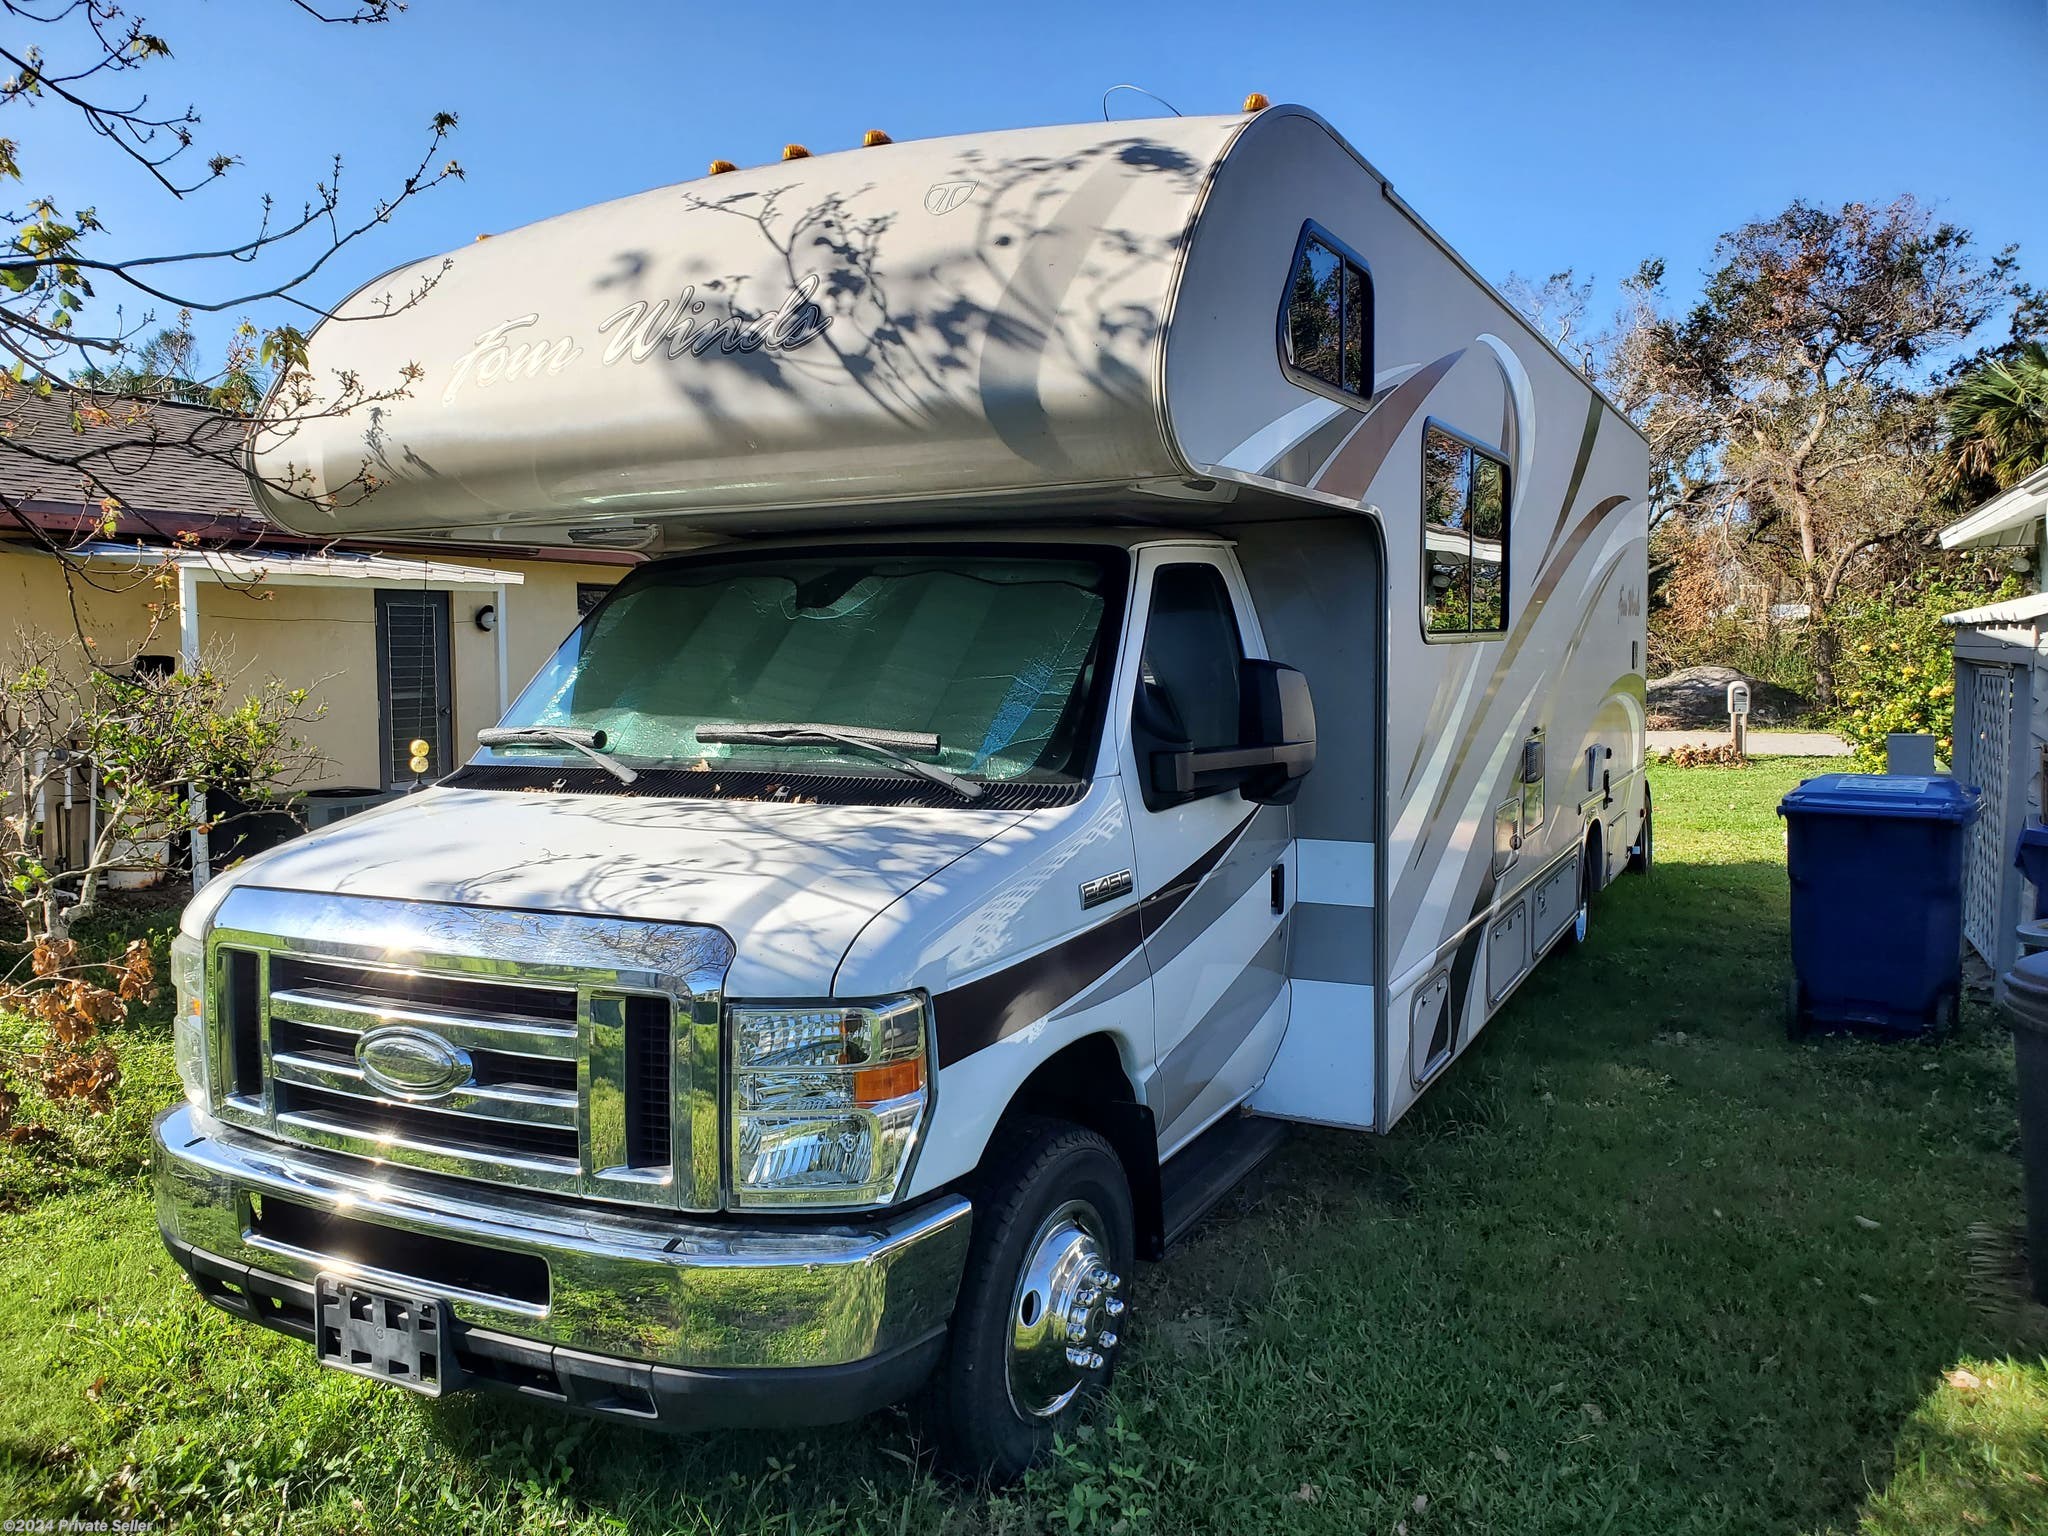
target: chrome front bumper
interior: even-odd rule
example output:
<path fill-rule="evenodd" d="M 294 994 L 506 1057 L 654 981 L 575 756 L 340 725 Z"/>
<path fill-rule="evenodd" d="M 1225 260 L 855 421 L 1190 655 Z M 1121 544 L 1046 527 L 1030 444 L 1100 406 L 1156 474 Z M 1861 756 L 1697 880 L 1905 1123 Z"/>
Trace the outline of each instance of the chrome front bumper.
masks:
<path fill-rule="evenodd" d="M 181 1105 L 157 1119 L 152 1160 L 159 1225 L 172 1252 L 207 1297 L 240 1317 L 311 1338 L 315 1277 L 330 1272 L 406 1295 L 440 1298 L 456 1322 L 460 1361 L 470 1379 L 604 1413 L 691 1425 L 827 1421 L 857 1416 L 915 1390 L 942 1347 L 966 1253 L 971 1207 L 956 1195 L 864 1218 L 735 1224 L 492 1188 L 283 1144 L 232 1129 Z"/>

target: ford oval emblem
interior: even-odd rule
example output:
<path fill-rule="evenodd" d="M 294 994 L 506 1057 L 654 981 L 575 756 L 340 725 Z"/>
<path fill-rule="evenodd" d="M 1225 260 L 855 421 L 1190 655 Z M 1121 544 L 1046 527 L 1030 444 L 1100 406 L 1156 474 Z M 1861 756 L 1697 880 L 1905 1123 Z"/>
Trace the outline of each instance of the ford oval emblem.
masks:
<path fill-rule="evenodd" d="M 471 1083 L 474 1069 L 470 1055 L 431 1031 L 411 1026 L 388 1026 L 367 1031 L 357 1042 L 355 1057 L 366 1081 L 385 1093 L 408 1098 L 436 1098 Z"/>

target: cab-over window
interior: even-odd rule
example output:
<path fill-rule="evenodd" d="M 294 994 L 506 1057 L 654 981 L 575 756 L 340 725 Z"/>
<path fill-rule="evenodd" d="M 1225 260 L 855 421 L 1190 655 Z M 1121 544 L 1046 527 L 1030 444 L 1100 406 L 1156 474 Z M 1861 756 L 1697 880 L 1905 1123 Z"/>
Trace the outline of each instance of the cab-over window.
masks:
<path fill-rule="evenodd" d="M 1298 241 L 1281 315 L 1281 347 L 1285 368 L 1296 381 L 1321 392 L 1365 400 L 1372 394 L 1373 291 L 1367 265 L 1312 221 L 1304 225 Z"/>

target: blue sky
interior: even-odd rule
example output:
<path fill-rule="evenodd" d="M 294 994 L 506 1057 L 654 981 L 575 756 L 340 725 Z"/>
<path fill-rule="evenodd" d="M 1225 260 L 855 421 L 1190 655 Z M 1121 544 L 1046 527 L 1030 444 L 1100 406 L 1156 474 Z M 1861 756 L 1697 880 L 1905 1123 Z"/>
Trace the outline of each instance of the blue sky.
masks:
<path fill-rule="evenodd" d="M 0 131 L 20 141 L 28 188 L 70 206 L 91 199 L 110 229 L 109 252 L 203 248 L 252 225 L 261 192 L 293 209 L 341 150 L 357 202 L 400 177 L 435 109 L 461 114 L 453 151 L 467 171 L 342 257 L 317 297 L 332 298 L 397 263 L 566 209 L 698 175 L 714 155 L 756 164 L 793 139 L 823 152 L 878 126 L 900 139 L 1099 117 L 1105 87 L 1137 81 L 1188 113 L 1232 110 L 1250 89 L 1321 111 L 1487 276 L 1541 276 L 1568 265 L 1602 280 L 1596 312 L 1612 308 L 1612 284 L 1650 253 L 1667 258 L 1677 292 L 1693 285 L 1718 232 L 1802 196 L 1830 202 L 1914 192 L 1994 246 L 2017 240 L 2036 280 L 2048 281 L 2048 200 L 2039 193 L 2044 131 L 2037 90 L 2048 73 L 2048 5 L 2040 0 L 1722 0 L 1718 3 L 1327 3 L 1320 5 L 1033 3 L 1023 5 L 631 3 L 626 0 L 420 0 L 388 27 L 318 27 L 282 0 L 130 0 L 173 45 L 175 60 L 137 76 L 157 101 L 201 108 L 200 150 L 244 157 L 227 181 L 176 204 L 49 107 L 16 107 Z M 1120 117 L 1163 110 L 1125 93 L 1112 101 Z"/>

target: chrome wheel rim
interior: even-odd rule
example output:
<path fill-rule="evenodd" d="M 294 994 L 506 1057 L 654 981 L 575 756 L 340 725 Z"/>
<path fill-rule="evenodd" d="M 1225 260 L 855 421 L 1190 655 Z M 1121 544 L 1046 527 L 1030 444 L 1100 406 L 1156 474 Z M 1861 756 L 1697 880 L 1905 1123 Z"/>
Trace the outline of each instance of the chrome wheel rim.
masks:
<path fill-rule="evenodd" d="M 1114 1272 L 1102 1217 L 1090 1203 L 1076 1200 L 1060 1206 L 1043 1221 L 1027 1247 L 1012 1300 L 1005 1376 L 1011 1403 L 1021 1417 L 1049 1418 L 1064 1410 L 1090 1381 L 1105 1373 L 1116 1346 L 1124 1307 L 1121 1276 Z"/>

